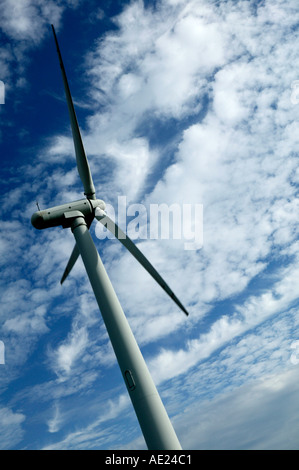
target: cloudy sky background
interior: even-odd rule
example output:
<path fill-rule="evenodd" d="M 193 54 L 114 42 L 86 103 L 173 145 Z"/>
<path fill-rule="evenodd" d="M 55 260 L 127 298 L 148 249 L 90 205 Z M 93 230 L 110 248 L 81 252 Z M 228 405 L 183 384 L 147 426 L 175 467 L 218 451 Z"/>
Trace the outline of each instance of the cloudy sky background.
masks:
<path fill-rule="evenodd" d="M 128 204 L 180 204 L 203 204 L 203 248 L 186 251 L 185 240 L 135 240 L 190 312 L 188 319 L 116 240 L 99 240 L 95 223 L 90 230 L 184 449 L 299 449 L 298 223 L 299 74 L 298 41 L 299 8 L 296 1 L 227 1 L 183 0 L 91 2 L 87 1 L 2 0 L 0 7 L 0 79 L 5 83 L 5 104 L 0 104 L 1 194 L 1 282 L 0 339 L 5 347 L 5 364 L 0 364 L 0 444 L 3 449 L 140 449 L 146 448 L 95 301 L 80 259 L 63 288 L 58 284 L 73 246 L 72 233 L 58 228 L 38 232 L 29 222 L 37 201 L 42 209 L 83 197 L 76 166 L 62 81 L 50 24 L 55 25 L 98 197 L 117 208 L 118 196 L 125 196 Z"/>

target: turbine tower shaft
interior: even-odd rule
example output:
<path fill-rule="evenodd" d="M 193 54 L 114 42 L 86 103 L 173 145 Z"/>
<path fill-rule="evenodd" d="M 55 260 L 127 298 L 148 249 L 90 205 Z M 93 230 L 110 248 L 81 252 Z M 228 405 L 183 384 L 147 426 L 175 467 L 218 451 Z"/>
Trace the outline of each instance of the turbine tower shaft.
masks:
<path fill-rule="evenodd" d="M 72 230 L 103 318 L 120 368 L 147 446 L 151 450 L 180 450 L 181 446 L 142 355 L 102 262 L 91 236 L 83 215 L 74 219 L 72 225 Z"/>

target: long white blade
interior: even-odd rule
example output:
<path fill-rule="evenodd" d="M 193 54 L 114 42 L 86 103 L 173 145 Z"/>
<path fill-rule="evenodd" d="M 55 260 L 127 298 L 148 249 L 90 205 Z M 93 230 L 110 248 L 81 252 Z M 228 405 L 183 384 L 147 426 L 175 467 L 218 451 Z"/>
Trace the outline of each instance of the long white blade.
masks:
<path fill-rule="evenodd" d="M 76 244 L 75 245 L 72 252 L 64 272 L 60 282 L 61 284 L 61 286 L 71 271 L 78 258 L 80 255 L 79 249 L 78 248 Z M 87 219 L 86 218 L 88 230 L 89 229 L 93 221 L 94 217 L 95 216 L 91 215 L 93 216 Z"/>
<path fill-rule="evenodd" d="M 96 219 L 100 221 L 128 250 L 135 258 L 147 271 L 174 301 L 187 316 L 190 314 L 188 312 L 164 280 L 131 239 L 125 234 L 109 216 L 103 214 L 100 210 L 96 209 L 95 214 Z"/>
<path fill-rule="evenodd" d="M 78 247 L 75 245 L 72 252 L 66 267 L 60 282 L 62 285 L 63 283 L 72 269 L 80 254 Z"/>
<path fill-rule="evenodd" d="M 88 162 L 83 145 L 79 127 L 70 91 L 62 58 L 59 47 L 54 27 L 55 26 L 51 25 L 52 27 L 58 55 L 61 69 L 67 102 L 70 118 L 72 132 L 75 150 L 77 166 L 80 178 L 83 184 L 85 196 L 90 199 L 95 199 L 95 190 L 89 166 Z"/>

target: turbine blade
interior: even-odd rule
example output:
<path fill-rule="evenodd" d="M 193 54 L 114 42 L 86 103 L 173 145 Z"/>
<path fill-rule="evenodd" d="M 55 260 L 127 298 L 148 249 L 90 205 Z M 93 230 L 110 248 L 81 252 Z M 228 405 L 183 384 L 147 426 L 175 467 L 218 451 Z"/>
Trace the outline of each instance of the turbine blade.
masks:
<path fill-rule="evenodd" d="M 188 312 L 164 280 L 156 270 L 139 249 L 135 244 L 117 225 L 109 216 L 103 215 L 103 211 L 99 210 L 96 208 L 95 215 L 96 219 L 100 221 L 128 250 L 135 258 L 147 271 L 174 301 L 184 313 L 188 316 L 189 314 Z"/>
<path fill-rule="evenodd" d="M 64 272 L 60 282 L 61 284 L 61 286 L 71 271 L 78 258 L 80 254 L 80 252 L 76 244 L 75 245 L 72 252 Z M 88 229 L 89 229 L 94 219 L 94 216 L 92 215 L 93 216 L 86 219 Z"/>
<path fill-rule="evenodd" d="M 66 98 L 69 112 L 71 126 L 75 150 L 77 166 L 79 175 L 83 184 L 84 190 L 84 194 L 88 197 L 86 198 L 95 199 L 95 190 L 89 166 L 88 162 L 83 145 L 79 127 L 70 91 L 62 58 L 59 46 L 54 27 L 51 24 L 55 41 L 60 64 L 63 80 Z"/>
<path fill-rule="evenodd" d="M 72 269 L 80 254 L 79 250 L 76 243 L 76 245 L 74 247 L 68 262 L 62 277 L 60 282 L 61 284 L 62 285 L 65 280 Z"/>

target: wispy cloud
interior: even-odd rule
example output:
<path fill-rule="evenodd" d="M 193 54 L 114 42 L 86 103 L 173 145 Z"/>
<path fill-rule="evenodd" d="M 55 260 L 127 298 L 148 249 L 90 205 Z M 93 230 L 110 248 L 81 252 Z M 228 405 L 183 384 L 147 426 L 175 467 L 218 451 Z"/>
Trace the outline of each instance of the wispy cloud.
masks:
<path fill-rule="evenodd" d="M 53 417 L 50 420 L 49 418 L 48 424 L 49 432 L 52 433 L 56 433 L 60 428 L 62 421 L 62 419 L 59 406 L 58 403 L 56 403 L 54 409 Z"/>
<path fill-rule="evenodd" d="M 243 305 L 239 304 L 234 312 L 222 316 L 213 323 L 209 331 L 198 338 L 189 341 L 186 350 L 174 350 L 174 351 L 163 349 L 158 356 L 150 361 L 150 368 L 157 384 L 180 373 L 185 373 L 199 362 L 211 356 L 214 352 L 223 347 L 232 340 L 262 324 L 270 317 L 279 313 L 283 315 L 297 299 L 297 291 L 296 287 L 299 279 L 299 273 L 298 268 L 294 266 L 282 269 L 280 275 L 276 273 L 280 280 L 272 287 L 272 291 L 267 290 L 260 295 L 248 297 Z"/>
<path fill-rule="evenodd" d="M 265 375 L 263 380 L 255 381 L 242 386 L 236 390 L 231 390 L 223 394 L 219 394 L 215 399 L 202 402 L 199 409 L 194 404 L 186 409 L 180 420 L 176 423 L 181 436 L 182 442 L 187 449 L 232 450 L 252 449 L 261 450 L 267 449 L 272 450 L 297 449 L 297 436 L 296 431 L 298 418 L 296 402 L 298 370 L 290 370 L 273 375 Z"/>
<path fill-rule="evenodd" d="M 74 331 L 67 339 L 64 343 L 59 346 L 55 353 L 52 353 L 53 363 L 54 369 L 58 369 L 58 374 L 61 370 L 62 373 L 69 374 L 75 361 L 79 359 L 82 355 L 86 347 L 88 340 L 88 336 L 86 331 L 83 327 Z"/>
<path fill-rule="evenodd" d="M 25 420 L 25 416 L 21 413 L 15 413 L 10 409 L 6 407 L 2 407 L 0 410 L 0 421 L 1 449 L 9 449 L 22 438 L 24 432 L 22 428 L 22 424 Z"/>

